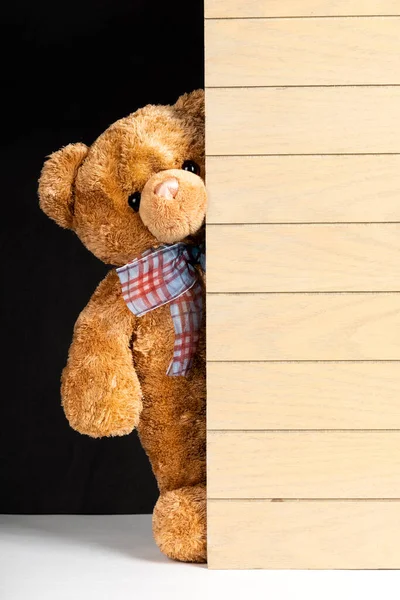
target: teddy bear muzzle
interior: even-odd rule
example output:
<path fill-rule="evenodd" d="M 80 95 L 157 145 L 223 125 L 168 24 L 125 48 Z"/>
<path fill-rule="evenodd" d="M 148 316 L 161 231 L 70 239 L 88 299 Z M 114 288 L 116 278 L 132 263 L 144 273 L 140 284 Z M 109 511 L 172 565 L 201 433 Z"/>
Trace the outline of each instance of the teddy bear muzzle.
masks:
<path fill-rule="evenodd" d="M 149 179 L 142 191 L 139 214 L 144 224 L 158 241 L 165 243 L 174 243 L 182 240 L 198 231 L 204 222 L 207 202 L 207 196 L 203 180 L 199 176 L 187 171 L 175 169 L 159 172 Z"/>

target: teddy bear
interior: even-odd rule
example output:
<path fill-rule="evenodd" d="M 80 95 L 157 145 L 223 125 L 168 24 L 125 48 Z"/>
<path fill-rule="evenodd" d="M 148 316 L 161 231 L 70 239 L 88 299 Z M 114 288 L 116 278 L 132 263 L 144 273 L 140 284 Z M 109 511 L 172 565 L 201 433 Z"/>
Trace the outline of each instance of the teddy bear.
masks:
<path fill-rule="evenodd" d="M 43 166 L 38 189 L 41 209 L 61 227 L 72 230 L 94 255 L 112 268 L 97 288 L 76 322 L 67 362 L 61 378 L 62 405 L 72 429 L 92 437 L 128 435 L 135 427 L 149 459 L 158 484 L 160 495 L 153 512 L 153 535 L 161 551 L 173 559 L 190 562 L 206 562 L 206 438 L 204 225 L 206 206 L 204 140 L 204 91 L 198 90 L 180 97 L 174 105 L 149 105 L 115 122 L 89 147 L 82 143 L 67 145 L 49 156 Z"/>

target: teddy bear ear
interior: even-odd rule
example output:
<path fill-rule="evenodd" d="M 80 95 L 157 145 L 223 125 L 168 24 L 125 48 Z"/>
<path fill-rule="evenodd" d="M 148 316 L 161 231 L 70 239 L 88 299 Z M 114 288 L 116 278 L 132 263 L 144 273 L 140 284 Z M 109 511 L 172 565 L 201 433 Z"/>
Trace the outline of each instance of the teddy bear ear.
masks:
<path fill-rule="evenodd" d="M 40 206 L 44 213 L 62 227 L 67 228 L 71 228 L 73 223 L 73 189 L 74 183 L 78 169 L 88 152 L 88 148 L 85 144 L 79 143 L 74 144 L 70 144 L 51 154 L 43 166 L 39 181 L 38 193 Z"/>
<path fill-rule="evenodd" d="M 204 90 L 198 89 L 190 93 L 186 93 L 179 97 L 174 107 L 179 111 L 181 111 L 188 115 L 198 118 L 204 119 L 205 108 L 204 95 Z"/>

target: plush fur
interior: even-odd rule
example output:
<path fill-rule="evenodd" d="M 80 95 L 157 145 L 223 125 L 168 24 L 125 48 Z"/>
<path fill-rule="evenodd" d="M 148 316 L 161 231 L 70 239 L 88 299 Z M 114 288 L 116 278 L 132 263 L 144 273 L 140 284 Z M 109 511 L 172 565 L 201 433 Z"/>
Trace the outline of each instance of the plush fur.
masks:
<path fill-rule="evenodd" d="M 188 377 L 170 377 L 165 374 L 173 353 L 174 333 L 169 306 L 165 305 L 138 318 L 129 311 L 122 297 L 120 283 L 115 270 L 111 270 L 99 286 L 76 322 L 67 365 L 62 374 L 62 401 L 66 416 L 75 430 L 93 437 L 126 435 L 136 427 L 157 479 L 160 495 L 152 517 L 155 540 L 163 552 L 172 558 L 184 561 L 204 562 L 206 558 L 205 449 L 205 353 L 204 322 L 194 363 Z M 63 227 L 72 229 L 90 251 L 106 263 L 118 266 L 126 264 L 148 248 L 183 240 L 189 243 L 202 238 L 206 201 L 204 182 L 204 100 L 202 90 L 183 95 L 174 106 L 148 106 L 111 125 L 89 148 L 82 144 L 71 144 L 52 154 L 44 165 L 39 183 L 40 206 L 45 213 Z M 128 203 L 129 195 L 141 191 L 140 211 L 135 213 Z M 160 189 L 168 196 L 164 182 L 171 179 L 178 190 L 174 198 L 158 195 Z M 182 170 L 182 164 L 188 160 L 196 162 L 200 168 L 200 175 Z"/>

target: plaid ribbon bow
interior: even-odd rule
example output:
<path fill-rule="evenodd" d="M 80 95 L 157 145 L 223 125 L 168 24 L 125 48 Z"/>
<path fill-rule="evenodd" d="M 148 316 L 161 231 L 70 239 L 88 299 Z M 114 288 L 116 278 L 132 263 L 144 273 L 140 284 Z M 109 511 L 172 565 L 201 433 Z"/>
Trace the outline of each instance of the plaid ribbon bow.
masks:
<path fill-rule="evenodd" d="M 173 358 L 167 370 L 167 375 L 174 376 L 185 376 L 190 369 L 198 342 L 203 309 L 202 288 L 194 265 L 198 263 L 205 271 L 205 255 L 203 246 L 191 246 L 181 243 L 170 245 L 165 245 L 155 249 L 146 250 L 139 258 L 116 270 L 121 283 L 123 297 L 129 309 L 138 317 L 142 316 L 148 312 L 165 304 L 169 303 L 175 334 Z"/>

